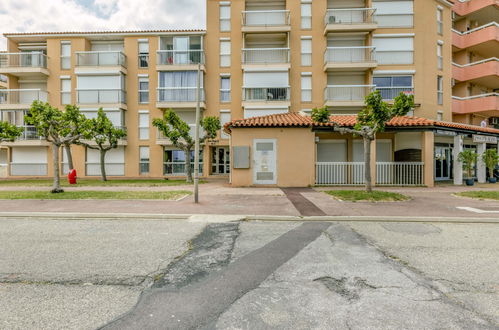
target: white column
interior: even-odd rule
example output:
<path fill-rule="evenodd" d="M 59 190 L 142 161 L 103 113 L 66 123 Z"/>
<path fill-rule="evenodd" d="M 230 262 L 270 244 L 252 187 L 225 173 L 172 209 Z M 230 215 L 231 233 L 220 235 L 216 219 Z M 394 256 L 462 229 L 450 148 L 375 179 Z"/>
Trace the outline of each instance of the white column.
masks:
<path fill-rule="evenodd" d="M 478 182 L 481 183 L 485 183 L 486 181 L 486 166 L 482 159 L 484 153 L 486 149 L 486 143 L 479 143 L 477 146 L 478 157 L 477 166 L 477 174 Z"/>
<path fill-rule="evenodd" d="M 454 185 L 462 185 L 463 183 L 463 167 L 462 162 L 458 161 L 458 157 L 459 153 L 463 151 L 463 140 L 462 136 L 458 135 L 454 137 L 453 158 L 453 169 Z"/>

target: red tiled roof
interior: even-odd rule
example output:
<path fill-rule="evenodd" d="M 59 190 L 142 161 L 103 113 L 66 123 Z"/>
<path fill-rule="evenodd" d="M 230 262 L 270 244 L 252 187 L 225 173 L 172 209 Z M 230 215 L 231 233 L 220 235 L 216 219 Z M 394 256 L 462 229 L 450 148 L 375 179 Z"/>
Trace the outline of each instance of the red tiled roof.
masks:
<path fill-rule="evenodd" d="M 234 120 L 228 123 L 224 127 L 229 133 L 232 128 L 247 127 L 333 127 L 336 122 L 339 126 L 352 127 L 356 124 L 356 115 L 334 115 L 330 116 L 330 122 L 326 123 L 314 123 L 312 119 L 309 115 L 298 113 L 287 113 L 285 114 L 278 114 L 258 117 L 254 117 L 240 120 Z M 426 127 L 430 126 L 437 127 L 450 128 L 495 134 L 499 134 L 499 129 L 485 128 L 478 126 L 456 123 L 431 120 L 426 118 L 407 116 L 393 118 L 387 123 L 386 127 Z"/>

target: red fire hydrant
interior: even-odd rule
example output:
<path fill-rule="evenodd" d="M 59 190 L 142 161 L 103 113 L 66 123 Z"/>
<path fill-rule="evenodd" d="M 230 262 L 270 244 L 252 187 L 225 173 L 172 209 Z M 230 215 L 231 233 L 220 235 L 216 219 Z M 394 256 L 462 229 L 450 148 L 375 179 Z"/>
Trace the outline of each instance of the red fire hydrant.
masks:
<path fill-rule="evenodd" d="M 71 169 L 73 170 L 70 170 L 68 174 L 68 178 L 69 184 L 76 184 L 77 182 L 77 174 L 75 169 Z"/>

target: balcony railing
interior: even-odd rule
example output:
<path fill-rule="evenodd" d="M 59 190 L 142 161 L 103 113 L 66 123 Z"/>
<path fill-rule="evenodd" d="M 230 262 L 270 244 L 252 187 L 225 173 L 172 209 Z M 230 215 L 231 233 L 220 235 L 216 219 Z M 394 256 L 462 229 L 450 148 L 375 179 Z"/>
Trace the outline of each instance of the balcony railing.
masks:
<path fill-rule="evenodd" d="M 374 23 L 373 18 L 373 14 L 376 10 L 372 8 L 342 8 L 340 9 L 328 9 L 325 16 L 325 25 L 346 24 L 359 24 Z"/>
<path fill-rule="evenodd" d="M 30 105 L 34 101 L 38 101 L 47 102 L 48 98 L 48 92 L 38 89 L 0 89 L 0 104 L 25 104 Z"/>
<path fill-rule="evenodd" d="M 157 102 L 197 102 L 197 87 L 158 87 L 157 90 Z M 204 102 L 205 98 L 204 94 L 204 90 L 205 89 L 201 88 L 201 95 L 200 101 Z"/>
<path fill-rule="evenodd" d="M 249 27 L 264 27 L 281 26 L 285 26 L 290 24 L 290 14 L 289 10 L 260 10 L 256 11 L 242 11 L 242 25 Z"/>
<path fill-rule="evenodd" d="M 126 58 L 125 54 L 120 51 L 88 51 L 84 52 L 76 52 L 77 66 L 122 66 L 126 67 Z"/>
<path fill-rule="evenodd" d="M 41 52 L 23 52 L 19 53 L 0 53 L 0 68 L 47 68 L 47 56 Z"/>
<path fill-rule="evenodd" d="M 392 100 L 396 97 L 400 95 L 400 93 L 409 94 L 413 94 L 414 90 L 412 86 L 402 87 L 404 86 L 398 86 L 394 87 L 376 87 L 375 89 L 380 92 L 381 95 L 384 100 Z"/>
<path fill-rule="evenodd" d="M 290 101 L 290 88 L 286 87 L 270 87 L 268 88 L 243 88 L 243 100 L 246 101 L 266 102 L 285 101 Z"/>
<path fill-rule="evenodd" d="M 25 141 L 28 140 L 42 140 L 43 138 L 39 136 L 36 127 L 27 125 L 23 126 L 18 126 L 23 129 L 22 132 L 22 134 L 16 139 L 19 140 Z"/>
<path fill-rule="evenodd" d="M 414 51 L 410 50 L 398 51 L 384 51 L 376 50 L 375 57 L 376 61 L 380 64 L 413 64 L 414 61 L 413 58 Z"/>
<path fill-rule="evenodd" d="M 126 103 L 126 93 L 124 90 L 116 89 L 108 89 L 104 90 L 103 89 L 99 90 L 77 90 L 77 104 L 109 104 Z"/>
<path fill-rule="evenodd" d="M 358 47 L 328 47 L 325 52 L 325 63 L 348 63 L 371 62 L 375 62 L 375 47 L 371 46 L 360 46 Z"/>
<path fill-rule="evenodd" d="M 465 114 L 477 112 L 490 111 L 499 110 L 499 93 L 488 93 L 484 94 L 476 95 L 466 97 L 462 97 L 452 96 L 453 101 L 452 106 L 452 112 L 454 113 Z"/>
<path fill-rule="evenodd" d="M 10 163 L 10 175 L 15 176 L 44 176 L 48 174 L 48 168 L 47 163 Z"/>
<path fill-rule="evenodd" d="M 290 62 L 290 48 L 247 48 L 242 50 L 242 60 L 243 64 L 263 64 L 286 63 Z"/>
<path fill-rule="evenodd" d="M 186 174 L 186 169 L 185 162 L 164 162 L 164 175 L 171 176 L 185 176 Z M 199 172 L 202 176 L 203 165 L 203 162 L 199 162 Z M 191 162 L 191 173 L 194 173 L 194 162 Z"/>
<path fill-rule="evenodd" d="M 365 97 L 372 91 L 375 86 L 373 85 L 328 85 L 325 90 L 325 97 L 324 95 L 326 101 L 364 101 Z"/>
<path fill-rule="evenodd" d="M 157 65 L 179 65 L 200 64 L 205 64 L 204 54 L 204 50 L 158 50 L 157 53 Z"/>

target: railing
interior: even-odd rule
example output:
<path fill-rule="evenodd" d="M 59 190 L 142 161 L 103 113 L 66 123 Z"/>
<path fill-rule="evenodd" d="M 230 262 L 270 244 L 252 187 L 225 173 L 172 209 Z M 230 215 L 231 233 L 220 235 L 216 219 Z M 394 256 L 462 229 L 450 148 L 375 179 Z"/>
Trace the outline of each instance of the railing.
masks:
<path fill-rule="evenodd" d="M 204 50 L 158 50 L 157 53 L 157 65 L 177 65 L 200 64 L 204 64 Z"/>
<path fill-rule="evenodd" d="M 381 95 L 384 100 L 392 100 L 396 97 L 400 95 L 400 93 L 409 94 L 413 93 L 414 90 L 412 86 L 405 87 L 401 86 L 396 86 L 398 87 L 376 87 L 375 90 L 379 91 Z"/>
<path fill-rule="evenodd" d="M 196 102 L 197 98 L 197 87 L 158 87 L 157 90 L 157 102 Z M 201 96 L 200 101 L 204 102 L 205 98 L 204 94 L 204 90 L 205 89 L 201 88 Z"/>
<path fill-rule="evenodd" d="M 371 46 L 361 46 L 357 47 L 327 47 L 324 58 L 325 63 L 331 62 L 332 63 L 346 63 L 369 62 L 373 62 L 375 57 L 375 47 Z"/>
<path fill-rule="evenodd" d="M 368 94 L 372 91 L 375 86 L 373 85 L 328 85 L 325 90 L 325 94 L 324 97 L 326 101 L 363 101 Z"/>
<path fill-rule="evenodd" d="M 282 63 L 290 63 L 290 48 L 247 48 L 242 50 L 242 62 L 245 64 L 259 64 Z"/>
<path fill-rule="evenodd" d="M 47 163 L 10 163 L 10 176 L 44 176 L 48 174 L 48 168 Z"/>
<path fill-rule="evenodd" d="M 48 98 L 48 92 L 38 89 L 0 89 L 0 104 L 27 104 L 31 105 L 33 101 L 38 100 L 43 102 L 47 102 Z"/>
<path fill-rule="evenodd" d="M 164 162 L 164 175 L 171 176 L 186 176 L 186 169 L 185 162 Z M 202 176 L 203 164 L 201 161 L 199 164 L 199 175 L 200 173 Z M 194 162 L 191 162 L 191 173 L 194 173 Z"/>
<path fill-rule="evenodd" d="M 482 98 L 493 96 L 499 96 L 499 93 L 495 92 L 491 93 L 488 93 L 476 95 L 465 97 L 452 96 L 453 99 L 460 100 L 468 100 Z"/>
<path fill-rule="evenodd" d="M 375 59 L 380 64 L 412 64 L 414 61 L 413 57 L 414 51 L 410 50 L 411 51 L 384 51 L 376 50 Z"/>
<path fill-rule="evenodd" d="M 259 10 L 257 11 L 242 11 L 242 25 L 245 26 L 263 27 L 272 26 L 282 26 L 290 24 L 290 10 Z"/>
<path fill-rule="evenodd" d="M 495 22 L 491 22 L 473 29 L 461 32 L 457 30 L 453 29 L 451 31 L 459 35 L 465 35 L 470 34 L 477 31 L 487 28 L 491 26 L 499 27 L 499 23 Z"/>
<path fill-rule="evenodd" d="M 123 163 L 105 162 L 105 165 L 106 175 L 111 176 L 124 176 L 125 174 L 125 164 Z M 99 163 L 92 162 L 88 162 L 84 165 L 86 165 L 86 175 L 89 176 L 100 176 L 101 174 L 101 164 Z"/>
<path fill-rule="evenodd" d="M 120 51 L 86 51 L 84 52 L 76 52 L 77 66 L 116 66 L 120 65 L 126 67 L 126 58 L 125 54 Z"/>
<path fill-rule="evenodd" d="M 18 126 L 23 129 L 22 134 L 16 139 L 19 140 L 39 140 L 43 139 L 43 138 L 39 136 L 37 129 L 33 126 L 26 125 L 24 126 Z"/>
<path fill-rule="evenodd" d="M 365 183 L 364 176 L 364 169 L 365 167 L 363 162 L 316 162 L 316 185 L 361 185 Z"/>
<path fill-rule="evenodd" d="M 385 27 L 385 28 L 406 27 L 414 27 L 414 14 L 410 13 L 408 14 L 386 14 L 374 15 L 374 18 L 380 28 Z"/>
<path fill-rule="evenodd" d="M 424 185 L 424 162 L 376 162 L 376 184 L 379 185 L 402 186 L 420 186 Z"/>
<path fill-rule="evenodd" d="M 126 93 L 124 90 L 116 89 L 108 89 L 104 90 L 77 90 L 77 104 L 107 104 L 126 103 Z"/>
<path fill-rule="evenodd" d="M 243 101 L 266 101 L 270 102 L 275 101 L 286 101 L 290 100 L 290 88 L 284 87 L 281 88 L 277 87 L 271 88 L 243 88 Z"/>
<path fill-rule="evenodd" d="M 325 25 L 346 24 L 353 24 L 372 23 L 374 22 L 372 18 L 375 11 L 375 8 L 344 8 L 340 9 L 328 9 L 325 16 Z"/>
<path fill-rule="evenodd" d="M 452 64 L 457 67 L 462 68 L 464 68 L 476 65 L 494 61 L 499 62 L 499 58 L 495 57 L 491 57 L 493 58 L 489 58 L 477 61 L 470 63 L 464 64 L 460 64 L 453 62 Z"/>
<path fill-rule="evenodd" d="M 0 68 L 6 68 L 21 67 L 28 68 L 26 67 L 39 68 L 47 68 L 47 56 L 41 52 L 23 52 L 21 53 L 0 53 Z"/>

